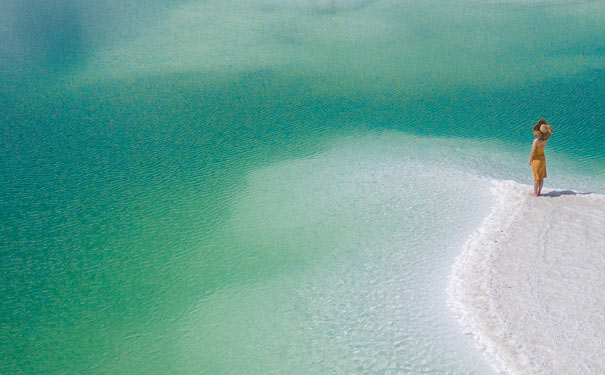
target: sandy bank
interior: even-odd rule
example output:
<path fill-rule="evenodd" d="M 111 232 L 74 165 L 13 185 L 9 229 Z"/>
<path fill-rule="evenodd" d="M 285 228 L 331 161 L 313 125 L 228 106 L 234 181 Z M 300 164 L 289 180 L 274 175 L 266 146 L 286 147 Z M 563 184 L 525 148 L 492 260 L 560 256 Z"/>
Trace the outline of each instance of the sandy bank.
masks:
<path fill-rule="evenodd" d="M 499 371 L 509 374 L 605 374 L 605 196 L 596 194 L 579 194 L 569 191 L 546 191 L 546 196 L 538 198 L 528 197 L 530 188 L 510 181 L 494 182 L 495 206 L 480 228 L 468 240 L 454 265 L 449 288 L 450 304 L 466 333 L 472 336 Z"/>

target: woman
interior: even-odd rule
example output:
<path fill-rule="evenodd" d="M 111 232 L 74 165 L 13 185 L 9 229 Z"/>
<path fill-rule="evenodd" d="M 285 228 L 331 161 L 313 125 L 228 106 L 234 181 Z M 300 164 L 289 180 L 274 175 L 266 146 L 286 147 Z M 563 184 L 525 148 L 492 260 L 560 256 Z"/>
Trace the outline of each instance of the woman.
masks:
<path fill-rule="evenodd" d="M 553 131 L 553 127 L 547 123 L 545 119 L 540 119 L 537 124 L 533 128 L 533 132 L 536 138 L 533 142 L 528 164 L 532 167 L 534 178 L 534 192 L 529 194 L 532 196 L 539 196 L 541 192 L 543 184 L 543 180 L 547 177 L 545 156 L 544 155 L 544 149 Z"/>

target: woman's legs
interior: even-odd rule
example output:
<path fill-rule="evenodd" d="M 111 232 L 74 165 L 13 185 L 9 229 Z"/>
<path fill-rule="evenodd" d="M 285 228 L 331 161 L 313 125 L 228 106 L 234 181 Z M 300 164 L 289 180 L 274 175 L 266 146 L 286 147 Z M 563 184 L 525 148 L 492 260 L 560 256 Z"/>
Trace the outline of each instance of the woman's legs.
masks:
<path fill-rule="evenodd" d="M 529 194 L 532 196 L 537 196 L 539 195 L 540 185 L 540 180 L 534 180 L 534 192 Z"/>
<path fill-rule="evenodd" d="M 538 195 L 538 197 L 541 193 L 541 192 L 543 185 L 544 179 L 540 179 L 539 182 Z"/>

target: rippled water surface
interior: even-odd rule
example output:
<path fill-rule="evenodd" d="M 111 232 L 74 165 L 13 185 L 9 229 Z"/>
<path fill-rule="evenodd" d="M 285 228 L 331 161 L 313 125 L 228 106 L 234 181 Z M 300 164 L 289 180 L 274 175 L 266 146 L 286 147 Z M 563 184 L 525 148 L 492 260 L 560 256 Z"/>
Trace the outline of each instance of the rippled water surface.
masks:
<path fill-rule="evenodd" d="M 254 1 L 102 2 L 20 2 L 9 0 L 0 4 L 0 72 L 0 373 L 64 374 L 151 373 L 219 374 L 318 373 L 486 374 L 491 371 L 479 352 L 459 330 L 445 304 L 444 284 L 456 253 L 490 208 L 489 179 L 496 178 L 532 183 L 527 164 L 533 122 L 544 116 L 556 129 L 546 151 L 549 175 L 546 186 L 605 193 L 605 163 L 603 98 L 605 94 L 605 10 L 602 2 L 526 1 Z"/>

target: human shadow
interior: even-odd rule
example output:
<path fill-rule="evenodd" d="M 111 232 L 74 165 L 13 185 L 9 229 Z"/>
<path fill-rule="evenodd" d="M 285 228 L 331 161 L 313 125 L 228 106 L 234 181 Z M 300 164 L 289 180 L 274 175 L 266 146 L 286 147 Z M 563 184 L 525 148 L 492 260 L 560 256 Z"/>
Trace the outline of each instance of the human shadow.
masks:
<path fill-rule="evenodd" d="M 559 190 L 557 191 L 551 191 L 547 193 L 541 194 L 541 196 L 552 197 L 559 197 L 563 195 L 584 195 L 593 194 L 589 192 L 583 193 L 581 193 L 569 190 Z"/>

